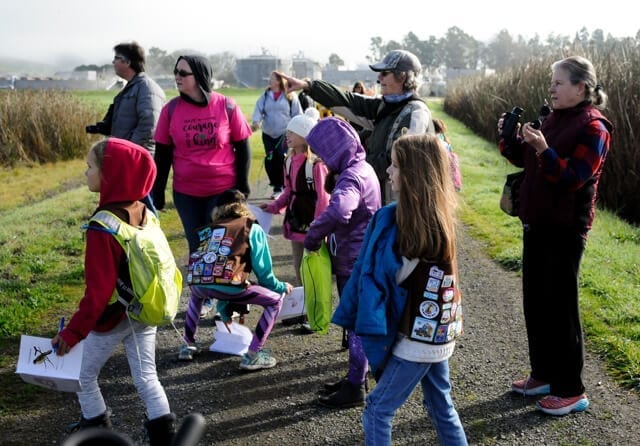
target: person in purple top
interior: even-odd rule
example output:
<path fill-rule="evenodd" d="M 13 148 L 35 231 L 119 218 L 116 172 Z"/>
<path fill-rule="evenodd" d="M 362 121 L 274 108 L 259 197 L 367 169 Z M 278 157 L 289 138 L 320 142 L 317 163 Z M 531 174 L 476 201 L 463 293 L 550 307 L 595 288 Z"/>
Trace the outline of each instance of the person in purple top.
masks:
<path fill-rule="evenodd" d="M 306 138 L 312 151 L 322 159 L 329 170 L 324 188 L 331 194 L 329 204 L 323 213 L 316 218 L 311 225 L 304 240 L 304 248 L 310 251 L 315 251 L 319 249 L 323 240 L 327 238 L 334 272 L 339 295 L 350 276 L 361 246 L 368 223 L 381 204 L 380 184 L 373 168 L 365 159 L 366 155 L 357 133 L 349 123 L 337 118 L 329 117 L 319 121 Z M 325 406 L 338 408 L 358 406 L 364 404 L 365 386 L 368 364 L 360 339 L 354 332 L 349 331 L 349 370 L 347 376 L 336 383 L 325 385 L 325 395 L 320 396 L 320 403 Z"/>

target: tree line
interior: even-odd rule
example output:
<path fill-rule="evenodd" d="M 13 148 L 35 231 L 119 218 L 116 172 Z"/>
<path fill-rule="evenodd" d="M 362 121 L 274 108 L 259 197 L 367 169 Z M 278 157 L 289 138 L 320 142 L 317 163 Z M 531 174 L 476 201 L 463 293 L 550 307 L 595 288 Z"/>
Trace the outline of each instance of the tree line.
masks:
<path fill-rule="evenodd" d="M 439 38 L 433 35 L 423 39 L 413 32 L 409 32 L 401 41 L 391 40 L 385 41 L 379 36 L 371 38 L 368 52 L 364 57 L 371 62 L 378 61 L 389 51 L 396 49 L 404 49 L 415 53 L 425 69 L 432 71 L 441 67 L 460 69 L 490 69 L 501 71 L 529 61 L 546 59 L 549 55 L 567 51 L 577 46 L 585 49 L 605 51 L 622 42 L 640 44 L 640 30 L 632 37 L 615 38 L 601 29 L 590 32 L 584 27 L 572 35 L 550 34 L 544 39 L 537 35 L 531 38 L 526 38 L 521 35 L 513 36 L 504 28 L 488 43 L 482 42 L 455 26 L 448 29 L 444 36 Z M 170 53 L 158 47 L 151 47 L 147 52 L 147 60 L 146 71 L 153 75 L 172 75 L 176 59 L 181 54 L 190 53 L 201 54 L 209 59 L 213 68 L 213 77 L 224 81 L 228 85 L 236 85 L 235 71 L 236 57 L 229 51 L 208 55 L 192 50 L 178 50 Z M 99 65 L 80 65 L 76 70 L 95 70 L 101 73 L 110 74 L 113 69 L 111 64 Z M 344 66 L 343 59 L 336 53 L 331 53 L 326 65 Z"/>

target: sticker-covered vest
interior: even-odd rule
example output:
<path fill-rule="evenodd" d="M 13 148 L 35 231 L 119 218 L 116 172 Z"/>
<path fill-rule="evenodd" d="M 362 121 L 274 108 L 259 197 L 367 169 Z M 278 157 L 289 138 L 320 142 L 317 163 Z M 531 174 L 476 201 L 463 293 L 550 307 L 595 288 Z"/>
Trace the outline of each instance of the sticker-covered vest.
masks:
<path fill-rule="evenodd" d="M 187 277 L 188 284 L 201 286 L 216 285 L 228 285 L 245 288 L 248 284 L 248 278 L 251 271 L 251 251 L 249 243 L 249 234 L 254 220 L 245 217 L 223 220 L 198 229 L 199 245 L 197 250 L 190 255 Z"/>
<path fill-rule="evenodd" d="M 408 290 L 407 303 L 402 317 L 399 331 L 414 341 L 437 345 L 449 343 L 462 333 L 463 324 L 461 298 L 456 278 L 450 265 L 421 260 L 409 276 L 400 285 Z"/>

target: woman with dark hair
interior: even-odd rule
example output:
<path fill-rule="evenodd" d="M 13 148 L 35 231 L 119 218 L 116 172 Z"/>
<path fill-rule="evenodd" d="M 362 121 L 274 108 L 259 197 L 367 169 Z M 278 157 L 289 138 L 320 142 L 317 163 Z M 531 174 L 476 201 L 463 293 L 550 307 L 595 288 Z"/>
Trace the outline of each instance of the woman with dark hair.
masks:
<path fill-rule="evenodd" d="M 234 101 L 211 89 L 212 71 L 208 60 L 202 56 L 187 55 L 179 57 L 174 69 L 175 80 L 180 96 L 171 100 L 162 110 L 155 135 L 156 145 L 156 161 L 160 177 L 154 188 L 154 194 L 164 194 L 169 170 L 173 165 L 173 193 L 174 203 L 183 225 L 191 254 L 198 248 L 198 239 L 195 229 L 210 223 L 211 212 L 216 205 L 219 194 L 228 189 L 235 188 L 249 195 L 248 176 L 251 156 L 249 142 L 251 130 L 241 110 Z"/>
<path fill-rule="evenodd" d="M 277 199 L 284 189 L 284 160 L 287 149 L 285 137 L 287 125 L 294 116 L 301 115 L 303 111 L 297 96 L 292 93 L 287 93 L 287 82 L 285 78 L 276 72 L 272 72 L 270 77 L 268 86 L 263 94 L 257 99 L 252 119 L 252 130 L 255 131 L 262 126 L 262 139 L 265 151 L 265 168 L 273 193 L 270 199 Z"/>

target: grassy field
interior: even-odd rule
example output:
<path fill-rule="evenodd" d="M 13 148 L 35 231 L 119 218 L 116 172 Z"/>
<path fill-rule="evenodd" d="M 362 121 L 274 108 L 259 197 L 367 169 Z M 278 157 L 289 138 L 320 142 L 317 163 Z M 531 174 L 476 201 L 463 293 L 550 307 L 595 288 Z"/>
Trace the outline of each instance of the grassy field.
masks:
<path fill-rule="evenodd" d="M 0 169 L 0 181 L 3 185 L 0 194 L 0 355 L 1 385 L 5 388 L 15 382 L 15 376 L 10 372 L 16 361 L 15 352 L 21 333 L 45 336 L 53 336 L 59 316 L 71 316 L 83 291 L 83 237 L 80 227 L 96 206 L 97 196 L 87 191 L 84 181 L 85 160 L 76 160 L 33 168 Z M 585 254 L 582 271 L 582 310 L 588 348 L 604 356 L 613 375 L 625 386 L 638 387 L 640 380 L 640 307 L 637 297 L 640 293 L 640 230 L 621 221 L 608 212 L 599 211 Z M 521 228 L 518 220 L 499 211 L 498 202 L 505 174 L 513 170 L 499 155 L 495 144 L 479 138 L 458 121 L 444 115 L 441 101 L 430 101 L 429 105 L 437 116 L 445 119 L 454 150 L 459 154 L 464 183 L 462 193 L 461 219 L 472 235 L 481 241 L 489 255 L 507 268 L 517 271 L 520 267 Z M 177 257 L 185 255 L 187 249 L 181 225 L 172 203 L 171 194 L 167 192 L 167 211 L 161 214 L 162 224 Z M 235 98 L 244 113 L 248 117 L 261 90 L 230 90 L 222 91 Z M 263 148 L 259 133 L 250 138 L 253 151 L 252 178 L 253 183 L 262 173 Z M 81 99 L 105 111 L 113 96 L 113 92 L 81 93 Z M 10 396 L 0 396 L 0 411 L 10 410 Z"/>

